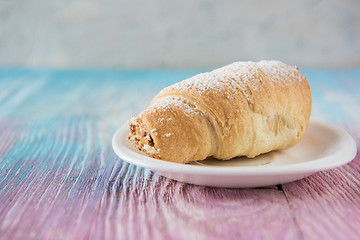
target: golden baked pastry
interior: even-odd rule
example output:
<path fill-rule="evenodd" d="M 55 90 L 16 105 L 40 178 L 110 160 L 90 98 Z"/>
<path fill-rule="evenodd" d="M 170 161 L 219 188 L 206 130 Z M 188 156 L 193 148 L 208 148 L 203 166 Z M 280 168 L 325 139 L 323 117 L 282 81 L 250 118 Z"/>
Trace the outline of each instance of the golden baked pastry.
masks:
<path fill-rule="evenodd" d="M 239 156 L 253 157 L 277 149 L 286 149 L 296 144 L 302 139 L 309 121 L 311 110 L 311 92 L 307 80 L 300 72 L 297 67 L 292 67 L 278 61 L 262 61 L 258 62 L 237 62 L 209 72 L 200 74 L 175 84 L 162 90 L 153 100 L 148 108 L 138 116 L 129 121 L 130 131 L 129 139 L 135 147 L 155 158 L 178 163 L 187 163 L 193 161 L 202 160 L 210 156 L 224 160 Z"/>

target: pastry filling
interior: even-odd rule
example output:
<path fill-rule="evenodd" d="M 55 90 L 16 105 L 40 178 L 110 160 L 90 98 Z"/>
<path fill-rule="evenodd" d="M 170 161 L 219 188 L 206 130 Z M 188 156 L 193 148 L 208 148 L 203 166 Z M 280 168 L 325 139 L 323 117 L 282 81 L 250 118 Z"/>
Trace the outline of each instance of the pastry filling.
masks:
<path fill-rule="evenodd" d="M 150 156 L 151 157 L 159 159 L 161 158 L 159 153 L 155 146 L 155 145 L 154 141 L 146 127 L 143 123 L 140 117 L 136 117 L 138 118 L 132 119 L 129 123 L 130 129 L 130 133 L 128 137 L 128 138 L 132 143 L 133 146 L 144 152 Z"/>

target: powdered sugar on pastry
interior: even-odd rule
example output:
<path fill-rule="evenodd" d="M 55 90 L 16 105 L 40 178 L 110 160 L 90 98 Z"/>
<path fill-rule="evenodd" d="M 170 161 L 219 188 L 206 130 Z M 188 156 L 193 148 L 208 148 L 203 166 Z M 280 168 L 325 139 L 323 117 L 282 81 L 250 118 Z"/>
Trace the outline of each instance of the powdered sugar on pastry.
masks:
<path fill-rule="evenodd" d="M 130 123 L 131 132 L 129 138 L 136 147 L 153 157 L 175 162 L 184 163 L 197 160 L 201 160 L 209 156 L 225 160 L 237 156 L 247 156 L 252 157 L 276 149 L 283 149 L 298 143 L 304 134 L 311 112 L 311 92 L 308 83 L 297 67 L 292 67 L 278 61 L 262 61 L 258 62 L 236 62 L 210 72 L 202 73 L 163 89 L 154 99 L 148 109 L 147 109 Z"/>
<path fill-rule="evenodd" d="M 226 97 L 229 99 L 233 99 L 235 95 L 239 94 L 239 88 L 251 106 L 253 103 L 253 93 L 260 90 L 261 81 L 269 80 L 275 84 L 279 84 L 279 83 L 291 86 L 296 81 L 304 81 L 302 76 L 296 67 L 292 68 L 279 61 L 267 61 L 253 62 L 249 61 L 247 62 L 236 62 L 231 64 L 209 72 L 202 73 L 166 88 L 160 93 L 177 90 L 186 94 L 190 91 L 201 95 L 205 95 L 211 92 L 216 93 L 227 93 Z"/>
<path fill-rule="evenodd" d="M 298 67 L 294 66 L 296 67 L 289 68 L 289 66 L 279 61 L 261 61 L 256 64 L 264 71 L 264 73 L 268 75 L 270 80 L 274 83 L 277 84 L 279 83 L 284 84 L 289 86 L 293 85 L 296 81 L 300 81 L 298 82 L 304 81 L 304 79 L 299 71 Z"/>
<path fill-rule="evenodd" d="M 198 113 L 193 107 L 188 104 L 186 99 L 183 99 L 179 97 L 173 96 L 166 96 L 155 101 L 151 106 L 153 112 L 155 112 L 161 109 L 164 110 L 169 109 L 175 106 L 176 107 L 184 108 L 184 111 L 188 114 L 198 114 Z M 162 123 L 165 119 L 163 118 L 159 118 L 158 121 Z M 167 120 L 171 120 L 171 116 L 170 118 Z"/>

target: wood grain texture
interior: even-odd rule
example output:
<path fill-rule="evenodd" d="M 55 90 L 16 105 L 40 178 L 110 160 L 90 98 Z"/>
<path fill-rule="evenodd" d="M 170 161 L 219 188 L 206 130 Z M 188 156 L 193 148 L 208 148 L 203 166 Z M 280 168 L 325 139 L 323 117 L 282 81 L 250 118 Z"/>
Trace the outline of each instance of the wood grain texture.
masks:
<path fill-rule="evenodd" d="M 280 186 L 254 189 L 226 189 L 197 186 L 174 181 L 157 175 L 150 171 L 130 165 L 117 158 L 111 147 L 111 135 L 127 119 L 143 110 L 160 89 L 196 73 L 191 71 L 66 71 L 3 69 L 0 73 L 0 239 L 244 239 L 357 239 L 360 234 L 360 155 L 346 166 L 318 173 L 302 180 Z M 313 115 L 344 126 L 360 145 L 360 96 L 356 89 L 360 89 L 360 71 L 312 71 L 305 72 L 312 88 L 314 101 Z"/>

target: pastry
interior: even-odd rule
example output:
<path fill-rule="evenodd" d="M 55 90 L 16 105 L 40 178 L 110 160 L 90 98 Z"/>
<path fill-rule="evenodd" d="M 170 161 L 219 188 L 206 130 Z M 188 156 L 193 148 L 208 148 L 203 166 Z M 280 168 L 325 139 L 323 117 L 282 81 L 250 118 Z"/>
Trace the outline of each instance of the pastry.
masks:
<path fill-rule="evenodd" d="M 240 156 L 254 157 L 260 154 L 279 149 L 286 149 L 296 144 L 302 139 L 309 121 L 311 110 L 311 92 L 306 77 L 302 75 L 297 67 L 289 66 L 279 61 L 262 61 L 258 62 L 237 62 L 209 72 L 202 73 L 163 89 L 153 100 L 148 108 L 143 112 L 129 121 L 130 131 L 129 139 L 135 147 L 152 157 L 172 162 L 181 163 L 202 160 L 211 156 L 218 159 L 225 160 Z"/>

